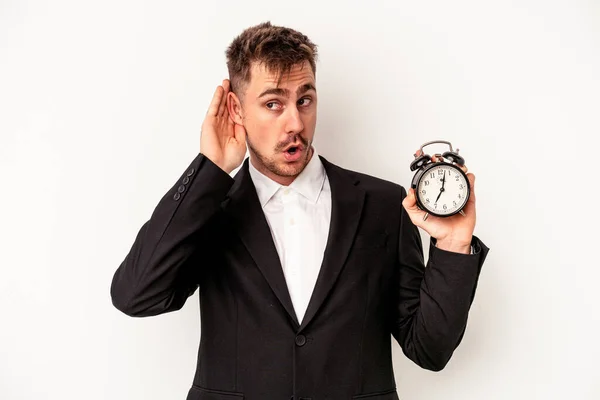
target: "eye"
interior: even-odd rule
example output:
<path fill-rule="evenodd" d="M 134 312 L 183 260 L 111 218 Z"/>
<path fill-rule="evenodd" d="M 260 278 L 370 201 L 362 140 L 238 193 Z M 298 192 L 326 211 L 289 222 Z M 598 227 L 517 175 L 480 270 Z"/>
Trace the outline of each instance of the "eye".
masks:
<path fill-rule="evenodd" d="M 299 104 L 303 106 L 307 106 L 311 104 L 312 100 L 310 97 L 306 97 L 299 100 L 298 103 Z"/>
<path fill-rule="evenodd" d="M 269 102 L 268 102 L 264 105 L 270 110 L 278 110 L 277 106 L 279 106 L 279 103 L 275 101 L 271 101 Z"/>

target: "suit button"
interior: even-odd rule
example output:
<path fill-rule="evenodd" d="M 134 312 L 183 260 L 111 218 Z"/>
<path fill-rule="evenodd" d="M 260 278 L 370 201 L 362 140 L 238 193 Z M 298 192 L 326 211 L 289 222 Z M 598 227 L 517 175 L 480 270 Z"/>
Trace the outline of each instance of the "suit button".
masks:
<path fill-rule="evenodd" d="M 185 191 L 185 187 L 184 185 L 180 185 L 178 188 L 178 192 L 181 193 L 183 193 Z"/>
<path fill-rule="evenodd" d="M 189 177 L 192 176 L 195 171 L 195 170 L 196 169 L 192 168 L 187 172 L 187 176 Z"/>
<path fill-rule="evenodd" d="M 174 198 L 173 196 L 174 200 L 179 200 L 180 196 L 180 193 L 175 193 Z"/>
<path fill-rule="evenodd" d="M 296 345 L 301 347 L 302 346 L 306 343 L 306 337 L 303 335 L 298 335 L 295 339 L 295 341 Z"/>
<path fill-rule="evenodd" d="M 190 179 L 187 175 L 185 178 L 184 176 L 182 183 L 184 184 L 188 184 L 190 180 Z"/>

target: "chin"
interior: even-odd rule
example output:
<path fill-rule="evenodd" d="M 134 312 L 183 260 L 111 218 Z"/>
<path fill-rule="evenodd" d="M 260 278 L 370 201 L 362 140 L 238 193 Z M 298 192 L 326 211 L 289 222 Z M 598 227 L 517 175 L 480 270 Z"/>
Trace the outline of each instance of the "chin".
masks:
<path fill-rule="evenodd" d="M 294 162 L 284 161 L 278 164 L 278 169 L 281 173 L 281 175 L 288 176 L 294 176 L 300 174 L 306 166 L 310 160 L 307 153 L 305 156 Z"/>
<path fill-rule="evenodd" d="M 290 163 L 284 162 L 276 166 L 276 171 L 271 171 L 278 175 L 283 176 L 295 176 L 301 173 L 307 164 L 306 160 L 300 160 L 292 164 Z"/>

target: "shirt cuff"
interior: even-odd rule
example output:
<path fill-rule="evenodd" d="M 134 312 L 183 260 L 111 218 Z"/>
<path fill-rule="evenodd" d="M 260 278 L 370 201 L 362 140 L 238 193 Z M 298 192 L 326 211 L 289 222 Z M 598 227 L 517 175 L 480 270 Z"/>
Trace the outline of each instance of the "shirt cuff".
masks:
<path fill-rule="evenodd" d="M 470 251 L 470 255 L 474 255 L 475 253 L 474 247 L 472 244 L 470 248 L 471 249 Z M 437 241 L 435 244 L 435 247 L 439 247 L 437 245 Z"/>

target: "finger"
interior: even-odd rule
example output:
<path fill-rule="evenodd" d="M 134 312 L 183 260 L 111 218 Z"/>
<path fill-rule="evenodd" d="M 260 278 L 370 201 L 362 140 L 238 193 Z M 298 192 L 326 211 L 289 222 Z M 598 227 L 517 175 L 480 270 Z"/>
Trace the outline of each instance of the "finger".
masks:
<path fill-rule="evenodd" d="M 244 126 L 239 124 L 235 124 L 234 129 L 234 133 L 235 139 L 239 142 L 245 142 L 246 138 L 246 131 Z"/>
<path fill-rule="evenodd" d="M 223 80 L 222 84 L 223 90 L 223 95 L 221 99 L 221 101 L 219 105 L 218 116 L 222 116 L 226 113 L 227 107 L 227 95 L 229 91 L 230 87 L 229 84 L 229 80 Z"/>
<path fill-rule="evenodd" d="M 466 164 L 462 166 L 459 167 L 463 170 L 463 171 L 466 175 L 468 173 L 468 169 L 466 165 Z"/>
<path fill-rule="evenodd" d="M 207 111 L 207 115 L 213 116 L 217 116 L 218 115 L 219 107 L 220 104 L 223 96 L 223 90 L 222 86 L 218 86 L 216 89 L 208 109 Z"/>
<path fill-rule="evenodd" d="M 418 157 L 422 155 L 422 152 L 419 148 L 415 153 L 415 157 Z"/>

